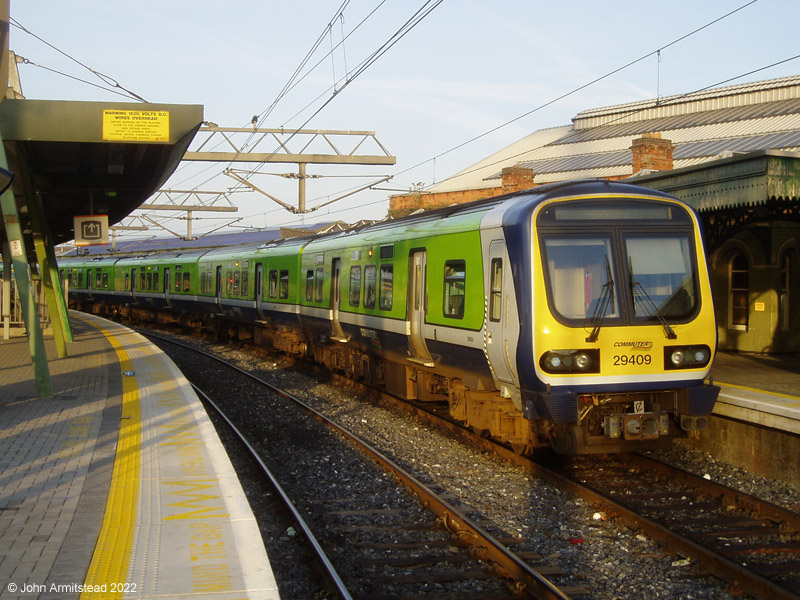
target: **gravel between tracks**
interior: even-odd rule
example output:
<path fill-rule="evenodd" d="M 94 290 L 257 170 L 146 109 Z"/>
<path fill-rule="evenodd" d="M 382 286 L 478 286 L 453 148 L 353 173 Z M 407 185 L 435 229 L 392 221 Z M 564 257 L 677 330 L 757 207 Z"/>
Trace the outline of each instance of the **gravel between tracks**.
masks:
<path fill-rule="evenodd" d="M 368 440 L 423 481 L 448 493 L 509 534 L 521 537 L 526 548 L 537 552 L 573 575 L 575 582 L 591 589 L 590 598 L 597 600 L 674 598 L 712 600 L 734 598 L 726 590 L 724 582 L 699 573 L 680 556 L 666 554 L 655 542 L 636 532 L 604 520 L 595 520 L 596 508 L 490 455 L 473 450 L 441 433 L 384 409 L 358 400 L 354 393 L 293 368 L 282 357 L 254 355 L 252 351 L 213 345 L 216 353 L 299 397 L 312 406 Z M 717 460 L 677 442 L 668 450 L 650 453 L 654 457 L 674 464 L 795 511 L 800 510 L 800 491 L 786 484 L 762 478 Z M 297 559 L 286 549 L 287 536 L 282 524 L 267 535 L 271 562 Z M 269 417 L 254 415 L 254 400 L 241 397 L 241 416 L 263 422 L 267 437 Z M 235 390 L 225 390 L 225 379 L 207 373 L 207 381 L 213 381 L 229 394 L 236 394 Z M 269 507 L 254 507 L 255 511 L 270 511 Z M 213 349 L 211 344 L 201 344 L 207 349 Z"/>

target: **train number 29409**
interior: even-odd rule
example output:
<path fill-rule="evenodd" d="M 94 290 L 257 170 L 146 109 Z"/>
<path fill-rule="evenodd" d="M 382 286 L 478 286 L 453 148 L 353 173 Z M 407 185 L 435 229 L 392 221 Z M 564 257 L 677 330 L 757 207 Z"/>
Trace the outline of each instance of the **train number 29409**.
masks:
<path fill-rule="evenodd" d="M 652 356 L 645 354 L 632 354 L 630 355 L 614 355 L 613 360 L 614 366 L 643 365 L 650 365 L 652 361 Z"/>

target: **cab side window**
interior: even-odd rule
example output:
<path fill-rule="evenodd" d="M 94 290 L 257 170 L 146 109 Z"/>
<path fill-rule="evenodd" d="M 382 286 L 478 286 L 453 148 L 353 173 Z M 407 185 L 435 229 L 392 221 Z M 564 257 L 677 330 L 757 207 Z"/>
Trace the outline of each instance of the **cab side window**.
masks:
<path fill-rule="evenodd" d="M 490 298 L 489 315 L 490 320 L 496 322 L 501 321 L 502 307 L 502 259 L 492 259 L 491 264 Z"/>

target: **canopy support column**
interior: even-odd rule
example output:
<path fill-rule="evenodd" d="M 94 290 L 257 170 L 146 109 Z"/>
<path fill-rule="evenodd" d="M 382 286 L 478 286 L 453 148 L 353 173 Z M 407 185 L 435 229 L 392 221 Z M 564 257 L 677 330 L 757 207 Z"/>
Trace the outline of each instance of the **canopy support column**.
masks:
<path fill-rule="evenodd" d="M 14 271 L 14 276 L 24 318 L 39 398 L 52 398 L 53 394 L 49 370 L 42 332 L 35 304 L 35 298 L 32 282 L 31 268 L 28 262 L 15 197 L 10 185 L 7 185 L 0 196 L 0 203 Z M 7 158 L 3 141 L 0 138 L 0 167 L 9 175 Z"/>

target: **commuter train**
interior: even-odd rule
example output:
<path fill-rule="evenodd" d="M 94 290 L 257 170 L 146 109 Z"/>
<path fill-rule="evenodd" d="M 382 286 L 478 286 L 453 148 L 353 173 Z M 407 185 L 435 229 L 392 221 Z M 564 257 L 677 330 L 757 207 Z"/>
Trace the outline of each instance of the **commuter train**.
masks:
<path fill-rule="evenodd" d="M 69 280 L 70 306 L 135 320 L 154 320 L 210 330 L 300 356 L 395 395 L 416 401 L 447 403 L 451 416 L 483 434 L 503 441 L 522 454 L 549 445 L 560 454 L 599 453 L 646 449 L 683 435 L 693 435 L 706 426 L 720 389 L 706 381 L 717 344 L 714 312 L 699 219 L 691 208 L 671 196 L 630 184 L 605 181 L 578 181 L 538 187 L 525 191 L 372 224 L 332 234 L 284 239 L 264 244 L 140 256 L 66 259 L 59 261 L 60 273 Z"/>

